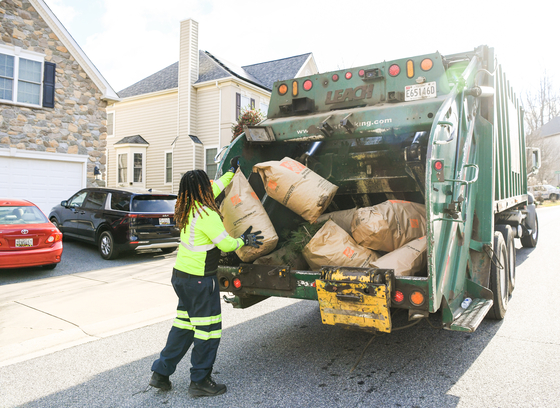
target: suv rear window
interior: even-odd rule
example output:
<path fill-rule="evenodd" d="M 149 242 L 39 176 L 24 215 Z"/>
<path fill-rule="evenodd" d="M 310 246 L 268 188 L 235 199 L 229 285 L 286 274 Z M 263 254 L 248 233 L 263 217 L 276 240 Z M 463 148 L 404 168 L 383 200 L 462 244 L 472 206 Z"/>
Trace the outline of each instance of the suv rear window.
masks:
<path fill-rule="evenodd" d="M 134 196 L 132 201 L 132 205 L 131 212 L 141 212 L 164 213 L 174 213 L 175 209 L 176 197 L 174 196 L 164 196 L 144 195 L 139 196 Z"/>

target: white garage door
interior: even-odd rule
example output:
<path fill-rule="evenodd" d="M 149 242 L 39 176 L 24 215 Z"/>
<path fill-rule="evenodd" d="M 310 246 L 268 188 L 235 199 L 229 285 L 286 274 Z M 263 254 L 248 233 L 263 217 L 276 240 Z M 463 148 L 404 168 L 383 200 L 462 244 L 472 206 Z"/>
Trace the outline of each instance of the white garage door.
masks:
<path fill-rule="evenodd" d="M 31 152 L 12 149 L 1 149 L 0 156 L 0 198 L 15 198 L 26 199 L 37 205 L 48 216 L 53 206 L 68 198 L 77 191 L 86 186 L 86 167 L 87 157 L 83 156 L 38 152 Z"/>

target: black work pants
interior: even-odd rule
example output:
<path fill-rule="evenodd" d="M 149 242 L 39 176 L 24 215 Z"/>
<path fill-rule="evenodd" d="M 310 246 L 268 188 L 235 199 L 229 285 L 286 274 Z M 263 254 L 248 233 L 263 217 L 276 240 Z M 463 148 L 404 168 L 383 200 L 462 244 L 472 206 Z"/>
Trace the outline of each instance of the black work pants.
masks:
<path fill-rule="evenodd" d="M 185 355 L 192 344 L 194 345 L 191 355 L 191 381 L 200 382 L 211 373 L 216 356 L 221 336 L 221 311 L 219 287 L 216 276 L 200 276 L 190 275 L 174 269 L 172 280 L 173 287 L 179 299 L 177 310 L 177 316 L 169 333 L 166 345 L 160 354 L 159 358 L 152 364 L 152 370 L 162 375 L 168 376 L 174 373 L 177 365 Z"/>

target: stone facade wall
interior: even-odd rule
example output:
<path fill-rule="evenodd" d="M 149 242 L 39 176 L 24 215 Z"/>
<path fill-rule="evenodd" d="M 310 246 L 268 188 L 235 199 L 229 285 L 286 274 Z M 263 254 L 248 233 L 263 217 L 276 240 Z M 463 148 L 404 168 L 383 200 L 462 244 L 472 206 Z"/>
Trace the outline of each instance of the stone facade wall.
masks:
<path fill-rule="evenodd" d="M 0 103 L 0 147 L 6 148 L 11 147 L 19 149 L 85 155 L 89 158 L 87 168 L 87 186 L 104 186 L 105 182 L 94 178 L 94 167 L 98 166 L 104 177 L 106 173 L 106 102 L 101 100 L 102 94 L 97 87 L 30 3 L 24 0 L 3 0 L 0 4 L 0 28 L 1 42 L 19 47 L 23 49 L 45 54 L 45 61 L 56 63 L 55 108 L 32 108 L 10 104 Z"/>

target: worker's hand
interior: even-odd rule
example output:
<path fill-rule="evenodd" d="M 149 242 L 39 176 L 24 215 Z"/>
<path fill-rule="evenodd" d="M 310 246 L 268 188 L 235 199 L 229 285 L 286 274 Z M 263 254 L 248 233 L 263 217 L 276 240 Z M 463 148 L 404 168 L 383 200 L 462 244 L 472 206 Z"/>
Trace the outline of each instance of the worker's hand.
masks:
<path fill-rule="evenodd" d="M 234 173 L 236 172 L 239 167 L 239 158 L 242 156 L 235 156 L 235 157 L 231 159 L 230 164 L 231 168 L 228 170 Z"/>
<path fill-rule="evenodd" d="M 239 237 L 244 241 L 244 245 L 258 248 L 264 243 L 260 240 L 264 239 L 264 236 L 260 235 L 261 231 L 250 232 L 252 231 L 252 226 L 251 226 Z"/>

